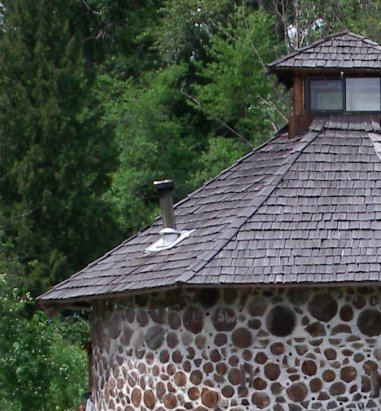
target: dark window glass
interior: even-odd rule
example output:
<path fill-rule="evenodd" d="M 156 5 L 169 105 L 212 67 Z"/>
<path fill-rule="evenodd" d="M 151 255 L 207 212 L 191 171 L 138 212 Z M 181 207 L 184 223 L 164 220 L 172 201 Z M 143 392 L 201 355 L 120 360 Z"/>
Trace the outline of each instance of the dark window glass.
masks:
<path fill-rule="evenodd" d="M 346 78 L 346 111 L 380 111 L 380 78 L 376 77 L 371 78 Z"/>
<path fill-rule="evenodd" d="M 344 110 L 343 103 L 344 100 L 343 83 L 341 80 L 332 80 L 314 79 L 310 81 L 310 111 L 340 111 Z"/>

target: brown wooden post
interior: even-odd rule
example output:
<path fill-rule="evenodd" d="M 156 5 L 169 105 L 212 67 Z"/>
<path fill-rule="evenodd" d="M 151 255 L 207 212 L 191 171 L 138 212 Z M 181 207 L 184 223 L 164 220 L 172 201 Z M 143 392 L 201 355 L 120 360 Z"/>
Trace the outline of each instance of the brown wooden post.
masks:
<path fill-rule="evenodd" d="M 300 74 L 295 74 L 293 82 L 293 109 L 292 114 L 290 120 L 289 130 L 290 138 L 297 136 L 305 130 L 305 126 L 304 103 L 304 76 Z"/>
<path fill-rule="evenodd" d="M 295 116 L 304 114 L 304 80 L 302 75 L 298 74 L 296 74 L 294 78 L 293 87 L 293 113 Z"/>

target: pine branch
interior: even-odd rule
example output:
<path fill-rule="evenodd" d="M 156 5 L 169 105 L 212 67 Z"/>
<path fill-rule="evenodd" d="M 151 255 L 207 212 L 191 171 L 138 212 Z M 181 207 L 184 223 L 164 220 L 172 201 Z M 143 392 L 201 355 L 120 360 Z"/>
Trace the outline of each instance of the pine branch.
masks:
<path fill-rule="evenodd" d="M 239 138 L 246 144 L 253 148 L 254 148 L 254 146 L 249 140 L 236 130 L 234 129 L 228 124 L 224 121 L 218 117 L 210 113 L 206 112 L 207 115 L 213 120 L 219 123 L 219 124 L 227 129 Z M 197 106 L 205 110 L 204 107 L 199 100 L 198 100 L 186 92 L 182 86 L 181 88 L 181 93 L 189 100 Z"/>

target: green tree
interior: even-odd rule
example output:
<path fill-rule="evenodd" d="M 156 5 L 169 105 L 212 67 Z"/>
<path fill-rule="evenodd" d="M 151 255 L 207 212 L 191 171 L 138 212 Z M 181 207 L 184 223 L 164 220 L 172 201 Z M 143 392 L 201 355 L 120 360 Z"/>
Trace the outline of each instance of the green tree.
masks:
<path fill-rule="evenodd" d="M 187 63 L 191 68 L 193 61 L 206 60 L 205 48 L 208 44 L 210 34 L 214 32 L 216 28 L 216 24 L 226 20 L 233 8 L 236 1 L 224 0 L 165 0 L 160 10 L 160 19 L 156 29 L 155 44 L 160 53 L 162 64 L 172 64 Z"/>
<path fill-rule="evenodd" d="M 206 65 L 199 64 L 198 75 L 202 81 L 194 85 L 195 97 L 192 101 L 202 110 L 205 116 L 215 120 L 219 126 L 216 130 L 220 135 L 224 133 L 239 140 L 256 145 L 269 137 L 270 132 L 278 129 L 281 124 L 286 122 L 286 117 L 283 113 L 273 102 L 276 96 L 273 79 L 266 76 L 266 65 L 275 58 L 279 44 L 273 33 L 273 20 L 267 12 L 259 10 L 250 12 L 245 7 L 241 6 L 236 8 L 225 25 L 220 24 L 216 33 L 210 36 L 207 52 L 210 60 Z"/>
<path fill-rule="evenodd" d="M 81 12 L 80 16 L 86 56 L 102 73 L 111 73 L 120 79 L 126 79 L 130 76 L 138 77 L 140 73 L 154 68 L 159 60 L 157 51 L 153 46 L 155 39 L 155 32 L 160 16 L 158 11 L 162 5 L 162 0 L 142 0 L 135 2 L 120 0 L 108 1 L 104 0 L 88 0 L 81 2 Z"/>
<path fill-rule="evenodd" d="M 377 0 L 321 0 L 317 1 L 313 0 L 262 0 L 262 4 L 263 8 L 276 17 L 275 24 L 275 30 L 283 39 L 288 50 L 291 51 L 296 48 L 305 46 L 317 39 L 336 32 L 349 29 L 360 34 L 372 37 L 376 41 L 380 41 L 381 37 L 381 27 L 380 23 L 381 11 L 381 3 Z M 291 24 L 294 31 L 291 37 L 289 34 Z"/>
<path fill-rule="evenodd" d="M 271 134 L 287 122 L 286 95 L 283 89 L 274 87 L 274 79 L 268 76 L 266 66 L 276 55 L 282 44 L 274 34 L 274 20 L 265 10 L 251 10 L 244 6 L 237 6 L 225 22 L 217 23 L 215 33 L 211 34 L 205 50 L 207 57 L 206 62 L 198 61 L 195 81 L 191 84 L 186 92 L 189 104 L 202 113 L 210 122 L 208 133 L 208 144 L 200 159 L 201 165 L 194 177 L 197 184 L 211 177 L 228 166 L 250 149 L 268 139 Z"/>
<path fill-rule="evenodd" d="M 248 146 L 244 143 L 232 138 L 215 137 L 209 136 L 208 143 L 203 151 L 200 155 L 200 160 L 199 158 L 200 165 L 197 171 L 192 176 L 191 182 L 194 186 L 198 186 L 217 175 L 224 169 L 231 165 L 239 158 L 248 152 Z"/>
<path fill-rule="evenodd" d="M 72 270 L 80 267 L 102 252 L 119 238 L 109 206 L 101 197 L 109 185 L 109 173 L 115 165 L 115 151 L 112 131 L 106 129 L 99 124 L 99 105 L 91 90 L 91 84 L 82 51 L 82 41 L 74 19 L 77 9 L 77 1 L 37 0 L 32 2 L 24 0 L 4 0 L 2 4 L 4 29 L 0 44 L 1 73 L 0 77 L 0 202 L 4 215 L 2 223 L 6 237 L 12 239 L 20 261 L 25 267 L 25 288 L 37 293 L 68 275 Z"/>
<path fill-rule="evenodd" d="M 197 155 L 201 150 L 205 141 L 202 134 L 202 126 L 197 123 L 197 116 L 192 116 L 192 111 L 188 106 L 181 91 L 181 86 L 186 70 L 183 66 L 171 66 L 170 68 L 146 74 L 137 85 L 132 81 L 118 83 L 115 79 L 108 77 L 102 78 L 102 88 L 109 90 L 109 100 L 105 101 L 108 113 L 104 120 L 115 126 L 117 141 L 120 148 L 120 167 L 113 177 L 113 185 L 108 195 L 119 210 L 120 224 L 130 233 L 139 229 L 145 224 L 151 221 L 157 211 L 157 195 L 152 184 L 155 179 L 172 178 L 176 184 L 176 200 L 185 196 L 192 186 L 190 182 L 191 174 L 195 172 L 199 160 Z"/>
<path fill-rule="evenodd" d="M 31 316 L 27 315 L 27 305 L 32 303 L 29 294 L 24 294 L 15 286 L 14 273 L 0 274 L 0 409 L 9 411 L 52 410 L 65 410 L 74 409 L 81 401 L 81 394 L 86 390 L 86 380 L 87 362 L 86 355 L 80 345 L 80 341 L 73 341 L 73 335 L 79 336 L 77 329 L 81 329 L 81 336 L 88 330 L 85 322 L 79 318 L 68 317 L 64 322 L 60 319 L 49 320 L 40 310 Z"/>
<path fill-rule="evenodd" d="M 232 163 L 237 158 L 268 137 L 270 133 L 286 122 L 282 106 L 278 107 L 272 103 L 273 98 L 279 100 L 282 95 L 274 93 L 273 79 L 266 77 L 265 64 L 275 57 L 281 42 L 272 34 L 274 21 L 269 14 L 255 6 L 249 8 L 222 0 L 217 2 L 185 0 L 178 1 L 166 0 L 161 8 L 159 22 L 154 24 L 156 57 L 150 67 L 138 76 L 125 78 L 116 72 L 106 71 L 107 61 L 103 66 L 99 84 L 100 99 L 105 103 L 105 124 L 115 127 L 120 154 L 120 168 L 113 176 L 113 185 L 107 197 L 112 200 L 119 212 L 120 222 L 128 232 L 133 232 L 152 219 L 157 210 L 156 194 L 152 187 L 152 179 L 170 177 L 176 181 L 176 199 L 181 198 L 198 185 Z"/>

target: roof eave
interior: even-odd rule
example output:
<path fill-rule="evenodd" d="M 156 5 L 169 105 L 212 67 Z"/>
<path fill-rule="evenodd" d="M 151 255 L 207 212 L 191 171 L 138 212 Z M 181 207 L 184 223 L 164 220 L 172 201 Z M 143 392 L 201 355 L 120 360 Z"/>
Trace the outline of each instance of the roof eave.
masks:
<path fill-rule="evenodd" d="M 356 73 L 370 72 L 379 74 L 381 70 L 379 69 L 381 68 L 361 67 L 304 67 L 283 67 L 274 67 L 268 69 L 272 74 L 287 73 L 313 73 L 332 72 L 336 72 L 338 73 L 343 72 L 344 74 L 347 72 L 352 73 Z"/>
<path fill-rule="evenodd" d="M 121 292 L 104 293 L 100 294 L 80 296 L 70 298 L 54 299 L 45 299 L 39 298 L 38 302 L 40 306 L 49 316 L 53 316 L 64 310 L 85 310 L 92 302 L 100 300 L 116 299 L 157 292 L 169 291 L 183 287 L 185 284 L 178 282 L 172 285 L 147 288 L 132 290 L 128 290 Z"/>
<path fill-rule="evenodd" d="M 198 289 L 213 288 L 220 289 L 233 288 L 238 289 L 250 287 L 253 288 L 297 288 L 295 287 L 321 288 L 322 286 L 331 288 L 357 286 L 365 287 L 368 286 L 376 286 L 381 285 L 381 280 L 372 280 L 367 281 L 356 281 L 326 282 L 318 283 L 305 281 L 288 283 L 283 282 L 271 283 L 225 283 L 221 284 L 211 283 L 197 284 L 179 283 L 169 286 L 150 288 L 123 292 L 94 295 L 52 300 L 45 300 L 39 304 L 49 316 L 53 316 L 65 310 L 90 311 L 92 302 L 103 300 L 117 299 L 129 297 L 137 295 L 148 294 L 158 292 L 164 292 L 182 288 L 191 289 Z"/>
<path fill-rule="evenodd" d="M 291 88 L 293 83 L 293 79 L 295 75 L 303 75 L 326 74 L 330 75 L 343 73 L 344 75 L 349 74 L 380 74 L 380 69 L 374 68 L 343 68 L 337 67 L 319 68 L 313 67 L 315 68 L 303 67 L 304 68 L 296 67 L 298 68 L 290 67 L 272 67 L 268 66 L 268 72 L 276 76 L 279 82 L 285 85 L 289 89 Z"/>

